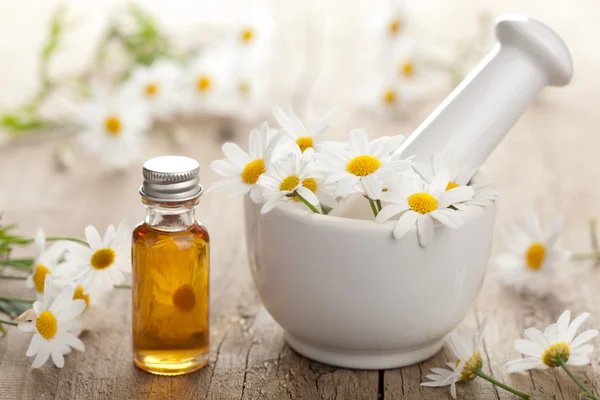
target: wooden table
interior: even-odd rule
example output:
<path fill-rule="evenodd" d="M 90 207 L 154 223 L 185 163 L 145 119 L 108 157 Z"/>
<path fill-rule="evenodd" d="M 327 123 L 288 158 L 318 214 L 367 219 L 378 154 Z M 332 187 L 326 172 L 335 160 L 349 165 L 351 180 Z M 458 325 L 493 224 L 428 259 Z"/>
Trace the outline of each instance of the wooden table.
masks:
<path fill-rule="evenodd" d="M 48 364 L 36 371 L 29 368 L 30 360 L 24 356 L 31 336 L 9 328 L 9 334 L 0 340 L 0 399 L 337 399 L 450 399 L 449 390 L 419 387 L 430 367 L 440 366 L 448 359 L 445 351 L 418 365 L 386 371 L 360 371 L 335 368 L 308 360 L 291 350 L 282 339 L 282 332 L 261 305 L 251 281 L 245 253 L 241 201 L 226 202 L 221 194 L 204 196 L 199 208 L 199 217 L 211 231 L 211 364 L 196 373 L 174 378 L 154 376 L 136 369 L 132 363 L 130 337 L 130 292 L 117 289 L 105 307 L 90 310 L 85 317 L 87 330 L 82 336 L 87 352 L 68 355 L 63 370 Z M 598 52 L 594 51 L 600 30 L 597 23 L 598 6 L 589 1 L 552 8 L 539 1 L 511 1 L 496 5 L 493 14 L 517 9 L 539 17 L 560 30 L 573 51 L 578 76 L 569 88 L 548 92 L 527 113 L 486 164 L 503 194 L 499 203 L 497 229 L 535 209 L 546 219 L 559 212 L 565 215 L 567 222 L 562 244 L 575 252 L 589 251 L 588 218 L 600 215 L 599 153 L 600 145 L 599 83 L 597 79 Z M 81 237 L 87 223 L 103 229 L 109 223 L 117 224 L 123 217 L 133 224 L 142 219 L 144 211 L 137 193 L 141 180 L 140 167 L 120 172 L 104 172 L 94 160 L 79 154 L 71 171 L 59 172 L 53 167 L 53 143 L 40 136 L 0 149 L 0 210 L 5 212 L 4 222 L 18 222 L 23 233 L 32 235 L 38 226 L 50 234 Z M 509 375 L 502 368 L 506 362 L 519 356 L 511 344 L 529 326 L 543 327 L 555 320 L 564 309 L 593 314 L 584 327 L 600 327 L 600 293 L 597 289 L 600 273 L 590 262 L 566 263 L 549 296 L 544 299 L 515 295 L 501 286 L 495 270 L 491 268 L 479 298 L 463 324 L 477 327 L 485 317 L 488 327 L 484 342 L 484 359 L 486 372 L 542 399 L 577 399 L 578 389 L 561 370 Z M 208 185 L 217 178 L 206 168 L 211 159 L 221 158 L 219 139 L 212 122 L 194 126 L 194 140 L 181 148 L 162 138 L 152 138 L 146 157 L 175 152 L 201 160 L 203 182 Z M 377 122 L 353 114 L 343 95 L 325 91 L 329 97 L 314 100 L 314 105 L 337 104 L 345 109 L 340 124 L 333 129 L 332 136 L 341 138 L 349 127 L 363 126 L 375 135 L 410 132 L 432 106 L 423 106 L 404 122 Z M 458 385 L 459 398 L 507 399 L 512 397 L 481 380 Z M 576 369 L 576 375 L 596 393 L 600 392 L 600 358 L 597 351 L 592 357 L 592 366 Z M 463 17 L 457 1 L 449 1 L 430 23 L 434 24 L 447 14 Z M 31 294 L 14 282 L 0 282 L 0 293 L 13 296 Z M 326 70 L 321 80 L 342 83 L 334 70 Z M 236 140 L 245 142 L 245 134 L 239 134 Z"/>

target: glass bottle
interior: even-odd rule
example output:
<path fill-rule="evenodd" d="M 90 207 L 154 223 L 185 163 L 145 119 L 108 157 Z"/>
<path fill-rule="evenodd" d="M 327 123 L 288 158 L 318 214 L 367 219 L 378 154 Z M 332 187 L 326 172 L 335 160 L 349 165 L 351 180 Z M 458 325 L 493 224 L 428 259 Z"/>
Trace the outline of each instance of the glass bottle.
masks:
<path fill-rule="evenodd" d="M 195 219 L 195 208 L 203 191 L 199 181 L 199 164 L 193 159 L 175 156 L 153 158 L 143 165 L 144 182 L 140 190 L 142 201 L 147 210 L 145 221 L 139 224 L 133 232 L 132 247 L 132 292 L 133 354 L 135 365 L 148 372 L 164 375 L 179 375 L 199 369 L 207 363 L 209 354 L 209 235 L 205 227 Z"/>

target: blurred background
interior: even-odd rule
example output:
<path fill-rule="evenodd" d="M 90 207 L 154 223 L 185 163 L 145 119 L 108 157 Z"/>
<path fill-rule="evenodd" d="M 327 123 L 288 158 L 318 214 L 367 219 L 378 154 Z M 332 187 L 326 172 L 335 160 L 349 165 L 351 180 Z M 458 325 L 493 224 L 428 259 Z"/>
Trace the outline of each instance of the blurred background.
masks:
<path fill-rule="evenodd" d="M 27 0 L 0 2 L 0 51 L 3 56 L 0 78 L 0 207 L 8 221 L 17 222 L 28 231 L 78 217 L 81 223 L 70 222 L 61 229 L 78 231 L 89 223 L 102 225 L 125 217 L 134 221 L 144 213 L 137 195 L 142 161 L 155 155 L 184 154 L 201 160 L 203 181 L 208 185 L 218 179 L 207 167 L 211 160 L 223 157 L 219 149 L 223 141 L 235 141 L 246 147 L 248 131 L 265 119 L 273 123 L 272 106 L 293 107 L 303 120 L 310 122 L 335 106 L 341 110 L 327 135 L 329 139 L 342 139 L 350 128 L 363 127 L 373 137 L 391 134 L 409 134 L 494 45 L 493 22 L 501 14 L 519 12 L 546 22 L 563 37 L 573 56 L 576 77 L 568 88 L 546 88 L 486 163 L 502 193 L 499 219 L 504 222 L 535 208 L 544 214 L 564 213 L 568 223 L 583 224 L 596 213 L 599 190 L 595 186 L 598 164 L 595 152 L 600 144 L 597 132 L 600 120 L 596 102 L 600 94 L 600 82 L 596 75 L 600 61 L 596 38 L 600 37 L 600 3 L 594 0 L 560 1 L 523 0 L 491 1 L 465 0 L 374 1 L 370 0 L 252 1 L 100 1 L 94 2 Z M 143 111 L 134 106 L 168 91 L 172 93 L 162 106 Z M 164 91 L 151 86 L 160 81 Z M 580 240 L 573 236 L 574 249 Z M 240 211 L 236 202 L 231 212 Z"/>

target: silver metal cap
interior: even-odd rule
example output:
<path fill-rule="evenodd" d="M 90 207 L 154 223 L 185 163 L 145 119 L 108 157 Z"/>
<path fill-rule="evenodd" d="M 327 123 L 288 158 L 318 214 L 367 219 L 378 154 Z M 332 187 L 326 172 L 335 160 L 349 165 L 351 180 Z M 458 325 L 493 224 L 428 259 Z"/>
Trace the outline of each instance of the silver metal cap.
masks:
<path fill-rule="evenodd" d="M 163 202 L 182 202 L 194 199 L 202 195 L 203 191 L 199 178 L 199 163 L 191 158 L 179 156 L 163 156 L 151 159 L 145 162 L 143 166 L 143 176 L 144 180 L 143 184 L 140 188 L 140 194 L 144 197 L 152 201 Z"/>

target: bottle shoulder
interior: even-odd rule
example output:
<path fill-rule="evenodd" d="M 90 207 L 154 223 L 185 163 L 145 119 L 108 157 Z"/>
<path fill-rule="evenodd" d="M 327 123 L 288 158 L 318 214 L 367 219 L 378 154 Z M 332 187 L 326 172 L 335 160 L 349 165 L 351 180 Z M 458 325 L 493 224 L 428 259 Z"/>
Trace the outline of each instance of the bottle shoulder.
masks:
<path fill-rule="evenodd" d="M 207 229 L 203 224 L 196 220 L 193 225 L 184 230 L 178 231 L 165 231 L 154 228 L 146 222 L 142 221 L 134 228 L 132 238 L 134 241 L 141 240 L 149 240 L 153 241 L 159 238 L 169 236 L 176 237 L 180 240 L 184 240 L 185 238 L 194 239 L 200 239 L 206 242 L 209 242 L 209 234 Z"/>

